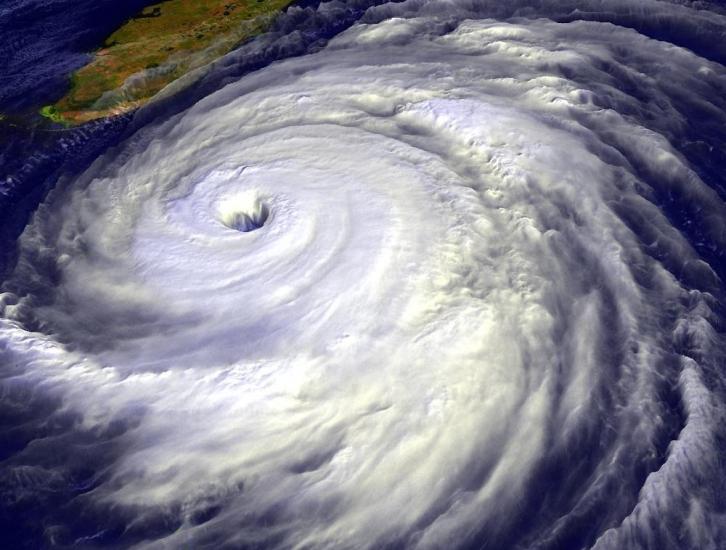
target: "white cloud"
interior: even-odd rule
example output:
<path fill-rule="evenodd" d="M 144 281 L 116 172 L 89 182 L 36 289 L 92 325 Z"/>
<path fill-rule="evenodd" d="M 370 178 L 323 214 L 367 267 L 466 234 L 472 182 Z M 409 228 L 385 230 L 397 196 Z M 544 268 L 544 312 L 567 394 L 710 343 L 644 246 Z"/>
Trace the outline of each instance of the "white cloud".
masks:
<path fill-rule="evenodd" d="M 466 20 L 442 36 L 437 11 L 454 3 L 430 2 L 420 18 L 387 20 L 353 27 L 317 54 L 278 63 L 223 89 L 166 124 L 153 127 L 98 161 L 85 175 L 52 193 L 22 237 L 22 259 L 7 289 L 23 295 L 19 304 L 8 294 L 0 329 L 5 346 L 23 362 L 23 380 L 43 383 L 93 430 L 137 407 L 144 409 L 137 426 L 122 436 L 125 449 L 90 499 L 139 511 L 177 509 L 184 525 L 163 540 L 170 547 L 226 542 L 282 539 L 281 546 L 359 548 L 387 543 L 444 548 L 486 530 L 493 541 L 514 540 L 509 532 L 536 487 L 564 506 L 560 521 L 530 522 L 540 540 L 554 544 L 570 512 L 588 514 L 614 483 L 616 500 L 600 512 L 609 531 L 599 544 L 619 549 L 630 534 L 620 524 L 639 491 L 636 478 L 620 473 L 637 461 L 654 468 L 663 431 L 662 383 L 678 379 L 672 331 L 707 333 L 710 310 L 670 273 L 698 259 L 691 246 L 651 203 L 654 182 L 684 192 L 718 220 L 724 210 L 666 139 L 685 122 L 677 116 L 661 124 L 662 135 L 640 123 L 650 114 L 676 113 L 658 73 L 662 56 L 685 83 L 720 66 L 607 23 Z M 667 481 L 643 485 L 636 515 L 626 520 L 646 530 L 652 503 L 664 498 L 664 482 L 691 504 L 686 527 L 695 540 L 707 540 L 708 507 L 688 496 L 694 484 L 668 472 L 713 467 L 709 460 L 677 452 L 671 453 L 658 474 Z M 708 398 L 697 366 L 688 365 L 680 376 L 690 431 L 711 430 L 718 406 Z M 579 484 L 561 480 L 564 497 L 541 476 L 547 461 L 572 455 L 580 442 L 594 446 L 589 464 L 572 464 Z M 234 216 L 263 206 L 269 214 L 259 229 L 237 232 Z M 617 75 L 626 75 L 649 94 L 646 102 L 622 90 Z M 200 526 L 196 518 L 213 505 L 220 513 Z M 674 253 L 666 267 L 650 254 L 661 249 Z M 31 321 L 47 334 L 25 332 Z M 410 3 L 384 9 L 404 14 Z M 691 398 L 703 404 L 692 417 Z"/>

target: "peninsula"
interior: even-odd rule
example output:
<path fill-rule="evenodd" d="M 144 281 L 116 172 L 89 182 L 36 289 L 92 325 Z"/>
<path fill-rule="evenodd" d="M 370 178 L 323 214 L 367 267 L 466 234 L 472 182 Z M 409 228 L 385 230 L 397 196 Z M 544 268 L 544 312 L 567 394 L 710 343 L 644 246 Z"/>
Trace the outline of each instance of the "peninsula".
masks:
<path fill-rule="evenodd" d="M 52 120 L 70 126 L 96 119 L 120 114 L 141 106 L 168 84 L 192 70 L 208 63 L 230 51 L 240 43 L 268 29 L 274 18 L 284 8 L 291 4 L 293 0 L 167 0 L 144 9 L 109 36 L 93 56 L 89 63 L 70 76 L 70 88 L 65 96 L 52 105 L 44 106 L 40 113 Z"/>

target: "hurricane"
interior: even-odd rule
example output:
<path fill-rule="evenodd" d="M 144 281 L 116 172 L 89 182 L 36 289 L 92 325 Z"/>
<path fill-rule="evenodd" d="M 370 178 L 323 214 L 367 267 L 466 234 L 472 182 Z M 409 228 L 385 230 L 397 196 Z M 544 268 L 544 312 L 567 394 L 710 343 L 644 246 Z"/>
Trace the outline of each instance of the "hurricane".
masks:
<path fill-rule="evenodd" d="M 726 246 L 723 157 L 726 140 L 726 13 L 703 2 L 405 0 L 401 3 L 349 4 L 362 12 L 355 23 L 301 55 L 287 56 L 233 79 L 166 119 L 151 118 L 79 174 L 60 176 L 19 237 L 17 259 L 1 284 L 0 347 L 4 409 L 19 421 L 12 453 L 0 466 L 0 494 L 17 510 L 40 510 L 39 539 L 46 547 L 380 549 L 722 549 L 726 539 L 726 396 L 722 253 Z M 295 8 L 322 26 L 344 3 Z M 230 52 L 211 72 L 233 69 L 244 50 Z M 276 40 L 304 40 L 297 29 Z"/>

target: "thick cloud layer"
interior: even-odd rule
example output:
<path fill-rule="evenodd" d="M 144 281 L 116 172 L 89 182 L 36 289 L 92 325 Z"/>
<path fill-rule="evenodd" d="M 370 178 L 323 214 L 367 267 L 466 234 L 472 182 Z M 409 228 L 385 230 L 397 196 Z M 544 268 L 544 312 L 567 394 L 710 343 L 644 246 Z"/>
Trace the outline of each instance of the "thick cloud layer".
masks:
<path fill-rule="evenodd" d="M 702 237 L 715 249 L 726 244 L 724 203 L 671 144 L 698 113 L 724 124 L 725 68 L 687 50 L 603 21 L 550 21 L 546 4 L 503 22 L 488 4 L 431 1 L 379 6 L 316 54 L 279 62 L 220 90 L 164 124 L 149 127 L 52 192 L 22 236 L 20 260 L 4 287 L 0 338 L 10 370 L 5 382 L 19 409 L 40 409 L 47 435 L 30 443 L 1 467 L 5 494 L 31 501 L 70 483 L 80 486 L 60 508 L 87 518 L 80 523 L 56 511 L 43 522 L 48 544 L 99 544 L 109 540 L 141 547 L 240 547 L 248 545 L 306 548 L 716 548 L 726 534 L 723 467 L 724 433 L 723 342 L 715 328 L 722 281 L 661 207 L 663 196 L 680 196 L 685 213 L 697 213 Z M 670 20 L 687 14 L 682 30 L 707 16 L 690 8 L 646 1 L 640 8 Z M 623 2 L 592 2 L 590 12 L 624 13 Z M 710 28 L 726 31 L 726 20 L 711 13 Z"/>

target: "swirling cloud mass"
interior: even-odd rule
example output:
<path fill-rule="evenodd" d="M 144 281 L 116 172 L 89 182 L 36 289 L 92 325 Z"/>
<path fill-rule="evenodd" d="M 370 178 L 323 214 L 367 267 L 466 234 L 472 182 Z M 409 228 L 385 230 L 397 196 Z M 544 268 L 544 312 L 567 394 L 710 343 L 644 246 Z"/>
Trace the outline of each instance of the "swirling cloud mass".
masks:
<path fill-rule="evenodd" d="M 684 35 L 697 27 L 704 41 L 726 34 L 726 16 L 665 2 L 535 2 L 533 6 L 433 0 L 379 5 L 317 52 L 275 63 L 226 86 L 166 122 L 153 123 L 98 159 L 83 175 L 60 181 L 22 234 L 18 264 L 3 285 L 0 331 L 7 394 L 30 435 L 2 469 L 2 484 L 19 505 L 37 499 L 44 503 L 43 541 L 58 546 L 115 544 L 154 548 L 722 548 L 726 537 L 723 340 L 717 328 L 722 281 L 695 241 L 718 250 L 726 244 L 724 202 L 675 144 L 685 133 L 726 125 L 726 70 L 714 59 L 638 30 L 639 20 Z M 699 238 L 673 220 L 694 218 Z M 683 215 L 665 209 L 665 197 L 676 197 Z"/>

